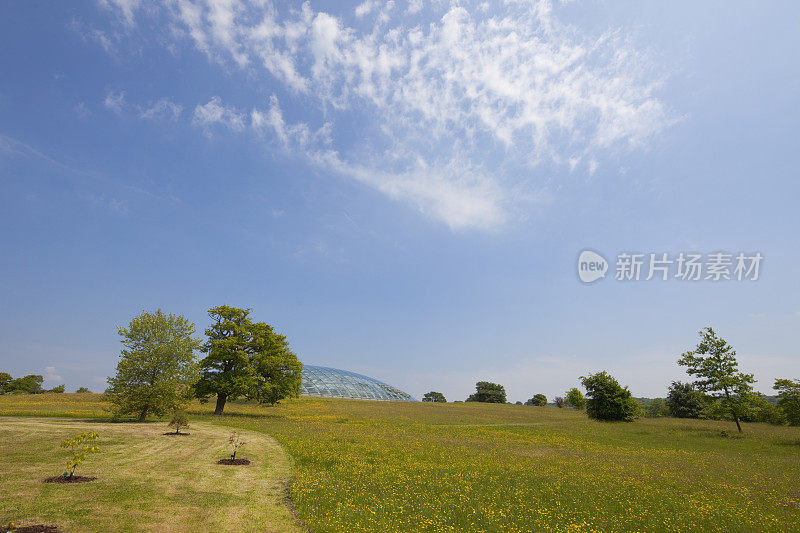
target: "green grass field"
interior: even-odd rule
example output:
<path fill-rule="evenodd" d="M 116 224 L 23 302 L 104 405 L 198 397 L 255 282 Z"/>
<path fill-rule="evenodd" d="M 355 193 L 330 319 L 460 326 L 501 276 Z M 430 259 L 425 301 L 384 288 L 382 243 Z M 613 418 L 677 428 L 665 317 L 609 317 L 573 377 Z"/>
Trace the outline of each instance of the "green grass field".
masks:
<path fill-rule="evenodd" d="M 800 429 L 746 423 L 744 438 L 736 438 L 733 423 L 668 419 L 648 419 L 626 424 L 596 423 L 576 411 L 506 405 L 394 403 L 301 398 L 273 408 L 234 402 L 227 407 L 229 415 L 213 420 L 210 405 L 193 405 L 192 419 L 222 429 L 233 427 L 274 437 L 294 460 L 294 477 L 291 495 L 297 512 L 312 531 L 775 531 L 800 531 Z M 107 417 L 98 395 L 0 396 L 0 416 Z M 29 460 L 37 464 L 51 461 L 57 443 L 37 447 Z M 8 460 L 8 444 L 3 440 L 3 461 Z M 38 504 L 31 503 L 25 512 L 36 513 Z M 21 489 L 16 498 L 26 498 Z"/>

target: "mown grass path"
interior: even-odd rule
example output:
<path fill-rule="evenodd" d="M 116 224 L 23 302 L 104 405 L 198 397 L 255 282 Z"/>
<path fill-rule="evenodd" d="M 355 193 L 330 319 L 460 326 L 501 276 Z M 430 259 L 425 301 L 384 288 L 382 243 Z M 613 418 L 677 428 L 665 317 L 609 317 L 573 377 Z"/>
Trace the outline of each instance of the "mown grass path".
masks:
<path fill-rule="evenodd" d="M 226 446 L 231 429 L 204 423 L 192 423 L 189 436 L 177 437 L 162 435 L 168 430 L 165 423 L 146 424 L 2 418 L 0 422 L 0 478 L 0 520 L 13 520 L 20 524 L 53 524 L 68 532 L 91 531 L 254 531 L 291 532 L 299 529 L 286 504 L 286 487 L 291 471 L 291 461 L 275 440 L 262 433 L 244 432 L 245 445 L 242 454 L 254 461 L 250 467 L 216 466 L 215 461 L 230 454 Z M 60 440 L 85 431 L 100 433 L 97 443 L 101 449 L 77 469 L 76 474 L 98 477 L 94 482 L 76 484 L 44 484 L 42 479 L 63 473 L 68 452 L 59 447 Z"/>

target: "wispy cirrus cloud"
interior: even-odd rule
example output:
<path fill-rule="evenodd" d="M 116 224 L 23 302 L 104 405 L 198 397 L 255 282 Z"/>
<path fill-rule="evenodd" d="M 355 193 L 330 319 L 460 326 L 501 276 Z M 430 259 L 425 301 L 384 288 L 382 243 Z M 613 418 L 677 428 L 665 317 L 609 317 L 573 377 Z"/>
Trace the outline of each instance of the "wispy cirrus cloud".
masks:
<path fill-rule="evenodd" d="M 217 124 L 223 125 L 235 131 L 242 131 L 245 127 L 245 115 L 237 110 L 233 107 L 223 104 L 219 97 L 215 96 L 204 105 L 199 105 L 194 109 L 192 122 L 196 125 L 207 128 Z"/>
<path fill-rule="evenodd" d="M 116 92 L 112 91 L 108 91 L 103 101 L 103 105 L 108 109 L 118 114 L 122 113 L 123 110 L 127 104 L 125 100 L 125 91 Z"/>
<path fill-rule="evenodd" d="M 161 119 L 174 120 L 179 118 L 183 110 L 183 106 L 172 101 L 167 98 L 161 98 L 151 105 L 151 106 L 141 110 L 139 114 L 139 118 L 150 119 Z"/>
<path fill-rule="evenodd" d="M 308 1 L 296 9 L 279 8 L 268 1 L 251 2 L 240 0 L 175 0 L 160 10 L 175 34 L 216 63 L 228 63 L 240 69 L 266 73 L 285 88 L 287 93 L 313 111 L 285 122 L 283 115 L 298 107 L 291 100 L 283 110 L 271 99 L 266 111 L 255 104 L 249 114 L 252 130 L 272 131 L 279 143 L 311 162 L 357 180 L 448 224 L 453 228 L 495 228 L 510 219 L 520 189 L 535 193 L 545 180 L 520 175 L 520 168 L 534 169 L 544 163 L 591 174 L 607 156 L 641 148 L 674 120 L 657 94 L 663 77 L 644 54 L 636 50 L 619 29 L 591 36 L 561 22 L 549 0 L 510 1 L 499 4 L 460 2 L 430 4 L 424 11 L 416 0 L 403 7 L 392 1 L 365 0 L 348 13 L 316 12 Z M 246 112 L 227 106 L 219 96 L 194 109 L 193 124 L 206 128 L 218 122 L 235 131 L 246 131 Z M 340 132 L 336 125 L 356 115 L 362 119 L 363 134 L 356 137 Z M 136 5 L 120 6 L 123 18 L 137 19 Z"/>

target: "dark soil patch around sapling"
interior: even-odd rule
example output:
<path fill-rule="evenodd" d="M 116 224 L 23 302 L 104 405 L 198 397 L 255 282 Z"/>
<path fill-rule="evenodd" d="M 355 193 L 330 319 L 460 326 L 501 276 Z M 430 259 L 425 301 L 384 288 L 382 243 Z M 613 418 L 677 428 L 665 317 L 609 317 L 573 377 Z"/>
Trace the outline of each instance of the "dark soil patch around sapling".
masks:
<path fill-rule="evenodd" d="M 181 433 L 171 432 L 167 432 L 162 434 L 165 436 L 188 436 L 192 433 Z"/>
<path fill-rule="evenodd" d="M 77 483 L 91 482 L 97 479 L 96 477 L 78 476 L 72 476 L 72 477 L 60 475 L 47 478 L 43 481 L 46 483 L 58 483 L 62 484 Z"/>
<path fill-rule="evenodd" d="M 217 460 L 217 464 L 228 465 L 251 465 L 251 460 L 244 458 L 239 458 L 233 459 L 231 458 L 222 459 L 218 461 Z"/>
<path fill-rule="evenodd" d="M 53 525 L 36 524 L 34 525 L 19 526 L 13 530 L 16 533 L 61 533 L 61 530 L 57 526 Z"/>

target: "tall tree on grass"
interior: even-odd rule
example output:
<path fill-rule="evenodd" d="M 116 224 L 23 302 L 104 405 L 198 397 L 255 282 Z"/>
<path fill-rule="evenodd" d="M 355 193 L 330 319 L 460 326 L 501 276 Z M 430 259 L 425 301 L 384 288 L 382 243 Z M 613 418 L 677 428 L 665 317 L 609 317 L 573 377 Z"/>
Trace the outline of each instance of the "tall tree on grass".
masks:
<path fill-rule="evenodd" d="M 302 365 L 291 350 L 285 337 L 274 332 L 272 327 L 262 322 L 254 323 L 249 317 L 251 310 L 219 305 L 207 311 L 214 322 L 206 331 L 207 339 L 201 349 L 208 355 L 200 361 L 201 377 L 196 386 L 197 396 L 203 400 L 212 395 L 216 395 L 215 415 L 223 414 L 226 401 L 242 397 L 272 404 L 284 398 L 299 396 Z"/>
<path fill-rule="evenodd" d="M 737 426 L 738 432 L 742 432 L 740 417 L 749 407 L 752 391 L 752 384 L 756 382 L 752 374 L 739 373 L 735 350 L 724 340 L 719 337 L 711 327 L 707 327 L 699 332 L 701 339 L 695 350 L 685 352 L 678 361 L 678 365 L 687 366 L 687 373 L 699 378 L 693 383 L 699 391 L 705 392 L 720 400 L 723 407 L 730 415 Z"/>
<path fill-rule="evenodd" d="M 160 309 L 153 313 L 145 312 L 132 319 L 128 327 L 119 327 L 118 332 L 122 338 L 123 349 L 117 367 L 116 376 L 107 379 L 110 386 L 106 393 L 113 406 L 114 416 L 137 415 L 139 421 L 144 421 L 148 415 L 162 416 L 185 405 L 191 399 L 193 392 L 192 385 L 198 378 L 197 365 L 194 352 L 200 347 L 200 341 L 194 338 L 195 326 L 183 316 L 163 313 Z"/>

